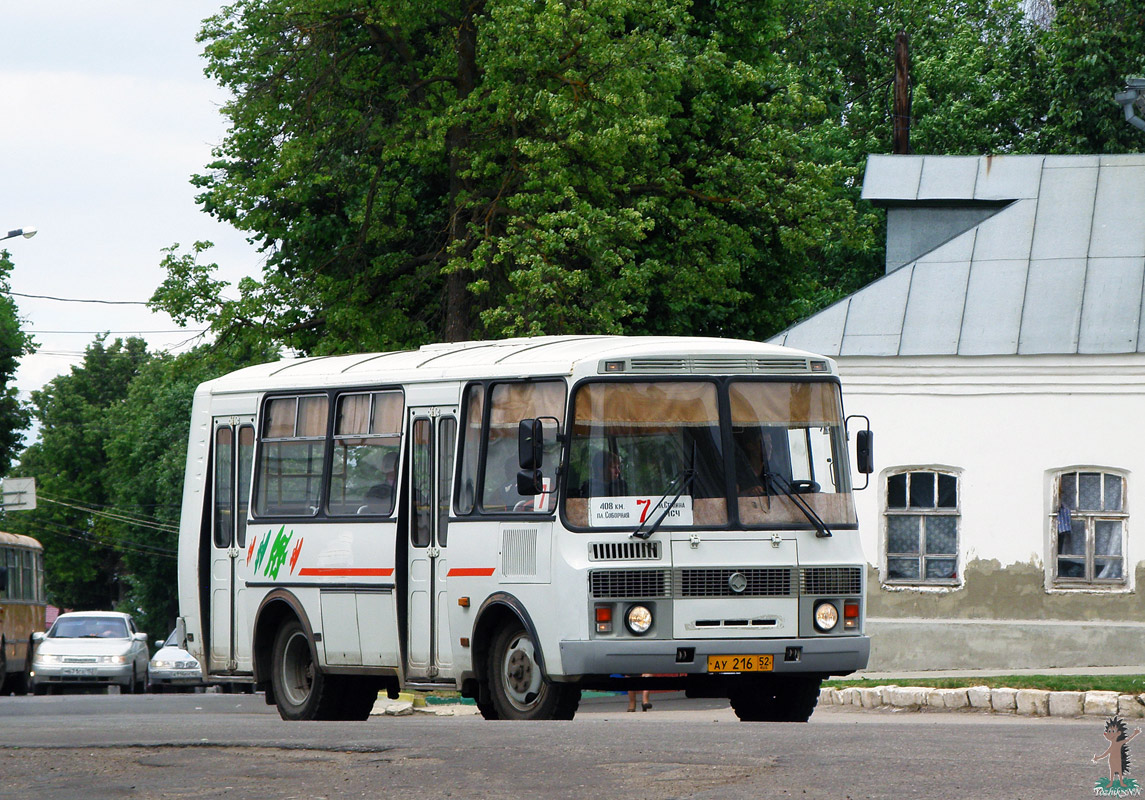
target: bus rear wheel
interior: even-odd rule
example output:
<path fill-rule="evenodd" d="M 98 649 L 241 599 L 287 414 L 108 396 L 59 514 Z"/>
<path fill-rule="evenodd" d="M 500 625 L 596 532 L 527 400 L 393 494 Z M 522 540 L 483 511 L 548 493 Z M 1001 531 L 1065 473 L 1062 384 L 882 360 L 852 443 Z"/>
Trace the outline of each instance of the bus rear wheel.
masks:
<path fill-rule="evenodd" d="M 282 624 L 275 637 L 272 655 L 272 669 L 271 678 L 276 705 L 282 718 L 289 721 L 335 719 L 338 706 L 338 698 L 326 675 L 320 671 L 314 657 L 310 639 L 301 623 L 296 619 L 290 619 Z"/>
<path fill-rule="evenodd" d="M 819 677 L 797 676 L 745 681 L 729 694 L 731 705 L 740 721 L 751 722 L 807 722 L 817 703 L 821 681 Z"/>
<path fill-rule="evenodd" d="M 537 646 L 522 624 L 516 621 L 502 626 L 493 638 L 489 654 L 486 674 L 489 682 L 489 713 L 480 708 L 486 718 L 512 720 L 572 720 L 580 701 L 580 688 L 571 685 L 549 682 L 536 658 Z"/>

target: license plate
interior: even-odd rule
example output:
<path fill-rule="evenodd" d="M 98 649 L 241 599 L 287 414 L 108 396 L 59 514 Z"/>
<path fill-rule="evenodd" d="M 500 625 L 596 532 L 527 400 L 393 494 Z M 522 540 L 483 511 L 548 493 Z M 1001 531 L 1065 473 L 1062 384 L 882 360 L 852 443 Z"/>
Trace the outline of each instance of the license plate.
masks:
<path fill-rule="evenodd" d="M 74 676 L 90 676 L 94 675 L 94 669 L 90 667 L 66 667 L 62 669 L 62 674 Z"/>
<path fill-rule="evenodd" d="M 735 672 L 760 672 L 773 670 L 773 656 L 769 654 L 762 655 L 730 655 L 708 656 L 707 671 L 712 673 Z"/>

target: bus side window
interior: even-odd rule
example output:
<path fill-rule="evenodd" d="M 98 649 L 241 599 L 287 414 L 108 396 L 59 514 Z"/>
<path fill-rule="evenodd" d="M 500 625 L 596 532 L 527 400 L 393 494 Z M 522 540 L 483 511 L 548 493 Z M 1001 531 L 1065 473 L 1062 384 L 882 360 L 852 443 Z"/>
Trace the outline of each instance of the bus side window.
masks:
<path fill-rule="evenodd" d="M 329 402 L 325 395 L 271 398 L 265 403 L 257 460 L 255 510 L 261 516 L 283 515 L 312 517 L 317 514 L 322 486 L 323 464 L 327 445 L 326 431 Z"/>
<path fill-rule="evenodd" d="M 555 507 L 553 492 L 560 451 L 556 435 L 563 423 L 566 387 L 563 381 L 549 380 L 523 383 L 499 383 L 494 385 L 491 393 L 481 506 L 484 511 L 497 513 L 514 512 L 549 512 Z M 528 418 L 541 418 L 544 430 L 545 452 L 541 469 L 544 482 L 551 490 L 543 494 L 545 507 L 533 508 L 537 497 L 520 495 L 517 490 L 519 422 Z"/>
<path fill-rule="evenodd" d="M 461 463 L 459 475 L 456 508 L 457 515 L 468 515 L 474 511 L 477 493 L 478 473 L 484 405 L 484 386 L 480 384 L 471 384 L 466 391 L 463 407 L 464 423 L 463 439 L 460 456 Z"/>

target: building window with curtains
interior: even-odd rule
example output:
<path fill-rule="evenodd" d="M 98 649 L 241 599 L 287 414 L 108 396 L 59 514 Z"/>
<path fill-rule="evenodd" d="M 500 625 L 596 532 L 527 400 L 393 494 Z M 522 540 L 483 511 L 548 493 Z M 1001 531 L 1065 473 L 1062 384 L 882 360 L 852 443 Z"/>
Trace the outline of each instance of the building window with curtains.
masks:
<path fill-rule="evenodd" d="M 935 585 L 956 585 L 960 582 L 958 568 L 960 513 L 959 474 L 957 470 L 904 468 L 886 475 L 885 514 L 886 547 L 885 582 L 892 584 Z"/>
<path fill-rule="evenodd" d="M 1050 521 L 1051 540 L 1054 544 L 1052 564 L 1054 585 L 1060 587 L 1080 585 L 1099 586 L 1123 586 L 1126 582 L 1125 555 L 1125 540 L 1128 515 L 1125 500 L 1125 478 L 1121 473 L 1099 469 L 1079 470 L 1055 472 L 1053 483 L 1053 510 Z"/>

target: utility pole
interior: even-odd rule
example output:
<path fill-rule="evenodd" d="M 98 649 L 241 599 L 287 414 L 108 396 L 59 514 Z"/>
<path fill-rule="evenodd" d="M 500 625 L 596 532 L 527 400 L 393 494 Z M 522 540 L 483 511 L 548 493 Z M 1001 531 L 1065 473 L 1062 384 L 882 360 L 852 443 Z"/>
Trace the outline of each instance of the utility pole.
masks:
<path fill-rule="evenodd" d="M 909 66 L 909 40 L 904 30 L 900 30 L 895 37 L 895 68 L 893 110 L 893 154 L 907 154 L 911 152 L 909 139 L 910 135 L 911 96 Z"/>

